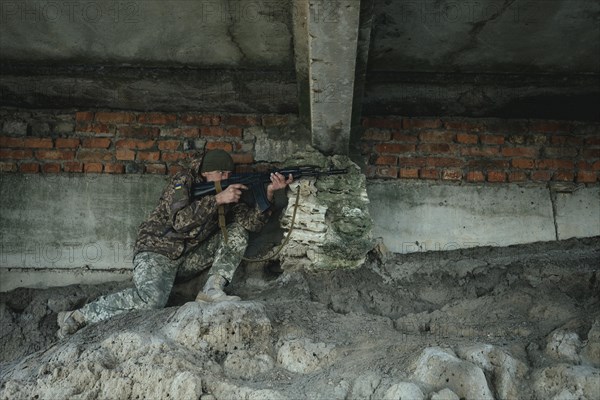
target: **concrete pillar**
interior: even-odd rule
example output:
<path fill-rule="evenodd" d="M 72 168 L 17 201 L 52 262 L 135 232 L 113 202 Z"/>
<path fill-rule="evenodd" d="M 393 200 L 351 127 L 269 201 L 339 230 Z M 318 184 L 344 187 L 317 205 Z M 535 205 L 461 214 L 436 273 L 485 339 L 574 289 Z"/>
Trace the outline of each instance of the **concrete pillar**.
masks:
<path fill-rule="evenodd" d="M 368 39 L 364 48 L 365 25 L 361 27 L 361 0 L 294 0 L 294 31 L 296 70 L 298 84 L 300 117 L 310 126 L 313 146 L 326 154 L 348 154 L 353 118 L 353 107 L 356 111 L 355 96 L 357 82 L 364 84 L 365 66 L 357 64 L 357 59 L 365 60 L 368 53 Z M 370 33 L 370 17 L 362 22 L 368 22 L 368 33 Z M 364 0 L 365 4 L 372 4 L 372 0 Z M 359 49 L 359 36 L 363 47 Z M 357 80 L 357 70 L 362 74 Z M 358 92 L 362 98 L 362 87 Z"/>

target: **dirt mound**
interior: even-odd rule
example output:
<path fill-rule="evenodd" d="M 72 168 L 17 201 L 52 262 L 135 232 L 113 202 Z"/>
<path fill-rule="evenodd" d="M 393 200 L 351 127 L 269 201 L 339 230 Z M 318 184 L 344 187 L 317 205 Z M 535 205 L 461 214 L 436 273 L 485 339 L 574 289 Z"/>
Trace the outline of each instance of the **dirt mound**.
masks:
<path fill-rule="evenodd" d="M 447 252 L 389 256 L 385 261 L 372 258 L 360 269 L 317 273 L 277 271 L 277 265 L 249 265 L 241 269 L 228 290 L 243 297 L 243 302 L 213 304 L 191 303 L 203 278 L 178 286 L 165 310 L 127 313 L 100 324 L 88 326 L 66 340 L 56 341 L 56 313 L 120 288 L 123 284 L 69 287 L 44 290 L 20 289 L 0 295 L 1 352 L 0 399 L 111 399 L 116 398 L 239 399 L 410 399 L 598 398 L 600 388 L 600 238 L 500 248 L 480 248 Z"/>

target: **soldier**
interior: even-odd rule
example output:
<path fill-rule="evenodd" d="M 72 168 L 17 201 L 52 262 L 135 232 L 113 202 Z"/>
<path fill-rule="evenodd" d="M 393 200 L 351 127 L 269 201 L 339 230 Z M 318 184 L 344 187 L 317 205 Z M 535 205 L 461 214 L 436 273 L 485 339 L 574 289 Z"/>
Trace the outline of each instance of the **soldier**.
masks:
<path fill-rule="evenodd" d="M 73 333 L 88 323 L 95 323 L 125 312 L 138 309 L 159 309 L 165 306 L 176 278 L 189 279 L 210 267 L 208 280 L 195 300 L 212 302 L 241 300 L 236 296 L 229 296 L 222 290 L 232 279 L 235 271 L 242 259 L 248 243 L 249 231 L 257 232 L 264 226 L 271 213 L 270 209 L 263 213 L 239 202 L 242 191 L 249 189 L 241 184 L 233 184 L 214 196 L 206 196 L 194 201 L 190 195 L 191 184 L 202 181 L 216 182 L 229 178 L 234 168 L 234 163 L 230 155 L 222 150 L 213 150 L 206 153 L 203 159 L 194 160 L 191 168 L 175 175 L 163 192 L 159 203 L 146 221 L 141 224 L 134 250 L 133 288 L 105 296 L 74 311 L 59 312 L 58 317 L 59 330 L 56 334 L 61 338 Z M 271 182 L 267 187 L 267 199 L 272 202 L 275 191 L 286 188 L 293 180 L 291 175 L 287 178 L 280 174 L 271 174 Z"/>

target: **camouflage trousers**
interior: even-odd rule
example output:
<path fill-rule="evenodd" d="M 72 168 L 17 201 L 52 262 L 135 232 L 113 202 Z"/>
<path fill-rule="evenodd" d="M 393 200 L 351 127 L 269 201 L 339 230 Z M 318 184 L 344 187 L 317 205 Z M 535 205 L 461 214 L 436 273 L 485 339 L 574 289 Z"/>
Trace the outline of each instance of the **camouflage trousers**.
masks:
<path fill-rule="evenodd" d="M 227 226 L 228 240 L 225 242 L 220 231 L 214 234 L 197 248 L 180 259 L 174 260 L 158 253 L 146 252 L 138 253 L 134 258 L 133 282 L 135 286 L 116 293 L 103 296 L 79 309 L 88 323 L 98 322 L 128 311 L 143 309 L 156 309 L 163 308 L 167 302 L 175 279 L 191 279 L 210 267 L 209 275 L 217 274 L 231 281 L 235 272 L 241 261 L 247 247 L 249 234 L 243 227 L 238 224 L 234 223 Z"/>

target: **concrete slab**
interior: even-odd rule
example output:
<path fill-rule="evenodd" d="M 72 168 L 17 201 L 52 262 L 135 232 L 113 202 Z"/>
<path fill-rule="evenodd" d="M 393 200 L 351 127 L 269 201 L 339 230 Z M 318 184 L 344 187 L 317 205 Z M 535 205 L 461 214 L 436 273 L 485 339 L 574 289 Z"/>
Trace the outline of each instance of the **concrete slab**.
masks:
<path fill-rule="evenodd" d="M 0 195 L 2 199 L 0 221 L 0 241 L 1 245 L 0 264 L 2 269 L 63 269 L 116 270 L 131 268 L 132 248 L 135 241 L 138 226 L 155 205 L 166 182 L 165 177 L 145 175 L 30 175 L 17 175 L 7 174 L 0 177 Z"/>
<path fill-rule="evenodd" d="M 483 246 L 503 246 L 540 241 L 550 241 L 556 239 L 551 198 L 548 188 L 536 186 L 532 187 L 513 185 L 461 185 L 418 182 L 400 182 L 396 183 L 371 181 L 367 188 L 371 202 L 371 213 L 375 224 L 374 235 L 382 238 L 390 251 L 400 253 L 409 253 L 421 251 L 434 251 Z"/>
<path fill-rule="evenodd" d="M 587 188 L 582 188 L 571 193 L 557 193 L 555 206 L 556 208 L 556 227 L 559 240 L 571 238 L 576 238 L 596 236 L 600 236 L 600 187 L 589 187 Z"/>

